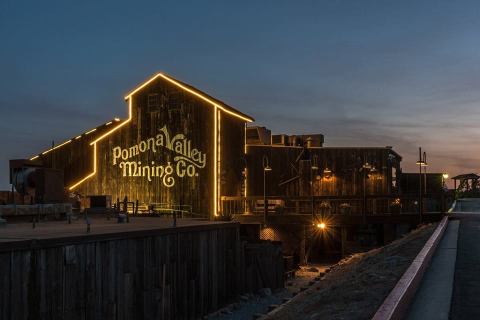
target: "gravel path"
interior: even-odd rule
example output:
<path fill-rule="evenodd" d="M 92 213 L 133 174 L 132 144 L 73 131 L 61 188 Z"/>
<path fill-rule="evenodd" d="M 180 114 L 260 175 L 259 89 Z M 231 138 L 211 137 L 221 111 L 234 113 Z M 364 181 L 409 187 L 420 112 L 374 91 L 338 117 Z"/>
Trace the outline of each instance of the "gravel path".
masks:
<path fill-rule="evenodd" d="M 302 266 L 296 273 L 295 277 L 286 281 L 286 288 L 273 292 L 267 288 L 262 290 L 256 294 L 246 294 L 241 296 L 239 300 L 205 318 L 212 320 L 234 320 L 253 319 L 258 315 L 268 313 L 270 306 L 276 306 L 280 305 L 308 287 L 313 286 L 315 278 L 320 276 L 332 263 L 326 264 L 311 264 L 307 266 Z"/>

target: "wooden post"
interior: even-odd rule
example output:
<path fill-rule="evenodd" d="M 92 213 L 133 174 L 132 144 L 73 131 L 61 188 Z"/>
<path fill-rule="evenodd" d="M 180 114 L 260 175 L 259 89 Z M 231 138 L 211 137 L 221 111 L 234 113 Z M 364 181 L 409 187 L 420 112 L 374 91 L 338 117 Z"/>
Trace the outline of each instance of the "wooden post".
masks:
<path fill-rule="evenodd" d="M 299 196 L 310 196 L 312 195 L 312 191 L 311 189 L 312 187 L 310 183 L 311 181 L 311 161 L 309 160 L 300 160 L 299 163 L 299 173 L 300 179 L 299 188 L 300 188 L 299 192 Z"/>
<path fill-rule="evenodd" d="M 306 226 L 301 226 L 301 238 L 299 254 L 299 260 L 302 264 L 306 264 Z"/>
<path fill-rule="evenodd" d="M 341 227 L 341 251 L 342 257 L 345 257 L 346 253 L 346 249 L 347 235 L 347 228 L 345 227 Z"/>
<path fill-rule="evenodd" d="M 128 207 L 127 209 L 128 203 L 128 198 L 129 197 L 125 196 L 123 202 L 123 211 L 124 213 L 128 213 L 127 210 L 128 212 Z"/>

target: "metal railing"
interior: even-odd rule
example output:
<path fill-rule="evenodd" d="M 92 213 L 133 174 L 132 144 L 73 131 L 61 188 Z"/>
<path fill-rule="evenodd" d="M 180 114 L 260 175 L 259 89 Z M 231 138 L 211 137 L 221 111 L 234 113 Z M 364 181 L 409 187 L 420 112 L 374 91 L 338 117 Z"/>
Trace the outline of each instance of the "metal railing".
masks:
<path fill-rule="evenodd" d="M 182 205 L 167 203 L 141 203 L 138 201 L 123 201 L 125 202 L 120 202 L 114 205 L 113 208 L 116 212 L 124 212 L 135 215 L 172 215 L 174 214 L 181 218 L 185 216 L 195 216 L 200 215 L 193 212 L 193 209 L 191 205 Z"/>
<path fill-rule="evenodd" d="M 308 197 L 275 197 L 271 196 L 267 198 L 267 213 L 272 214 L 334 214 L 357 215 L 368 214 L 366 215 L 385 214 L 419 213 L 419 198 L 415 196 L 367 196 L 366 198 L 353 196 L 339 197 L 320 196 Z M 259 214 L 264 212 L 264 206 L 263 197 L 221 197 L 221 211 L 223 215 L 246 214 Z M 432 195 L 423 197 L 424 207 L 424 213 L 433 212 L 444 212 L 445 208 L 442 196 Z"/>
<path fill-rule="evenodd" d="M 177 213 L 175 214 L 180 214 L 180 217 L 183 217 L 185 215 L 191 216 L 193 214 L 191 205 L 179 205 L 167 203 L 153 203 L 149 204 L 149 212 L 152 214 L 172 214 Z"/>

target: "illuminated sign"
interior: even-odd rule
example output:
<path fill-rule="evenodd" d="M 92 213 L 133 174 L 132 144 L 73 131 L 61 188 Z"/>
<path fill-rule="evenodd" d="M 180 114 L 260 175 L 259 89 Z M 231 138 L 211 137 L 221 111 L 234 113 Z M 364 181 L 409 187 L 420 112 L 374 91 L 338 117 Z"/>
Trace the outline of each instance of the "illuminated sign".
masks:
<path fill-rule="evenodd" d="M 192 177 L 198 176 L 198 170 L 206 167 L 206 154 L 196 148 L 192 148 L 192 141 L 180 133 L 173 136 L 171 136 L 166 126 L 163 126 L 156 136 L 145 139 L 134 145 L 124 148 L 117 146 L 112 149 L 112 164 L 119 167 L 123 177 L 142 177 L 150 181 L 154 178 L 161 179 L 164 186 L 171 187 L 175 185 L 175 178 Z M 173 163 L 169 161 L 165 163 L 160 164 L 153 160 L 147 163 L 143 163 L 136 158 L 140 155 L 147 152 L 155 154 L 163 149 L 166 149 L 174 152 Z"/>

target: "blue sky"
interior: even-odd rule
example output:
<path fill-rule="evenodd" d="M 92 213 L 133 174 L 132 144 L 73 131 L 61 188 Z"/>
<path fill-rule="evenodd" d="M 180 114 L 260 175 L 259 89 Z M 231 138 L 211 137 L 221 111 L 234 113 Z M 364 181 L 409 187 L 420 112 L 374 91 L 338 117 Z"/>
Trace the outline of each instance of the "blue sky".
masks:
<path fill-rule="evenodd" d="M 431 171 L 451 173 L 478 172 L 478 161 L 480 81 L 480 3 L 476 1 L 239 1 L 235 3 L 224 1 L 66 1 L 0 0 L 0 144 L 0 189 L 8 189 L 8 159 L 28 157 L 49 147 L 52 141 L 61 142 L 117 116 L 126 116 L 124 94 L 157 71 L 163 71 L 206 92 L 255 117 L 258 125 L 265 125 L 277 133 L 324 133 L 327 146 L 391 146 L 404 157 L 403 170 L 414 170 L 418 145 L 427 150 Z"/>

